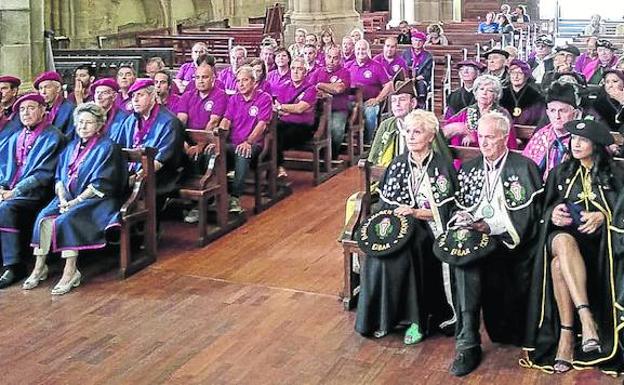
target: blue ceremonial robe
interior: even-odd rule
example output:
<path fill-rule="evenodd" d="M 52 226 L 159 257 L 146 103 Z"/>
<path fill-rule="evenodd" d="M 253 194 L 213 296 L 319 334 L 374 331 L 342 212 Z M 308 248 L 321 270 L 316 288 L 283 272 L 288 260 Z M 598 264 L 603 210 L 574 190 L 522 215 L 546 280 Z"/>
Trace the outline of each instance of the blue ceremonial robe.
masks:
<path fill-rule="evenodd" d="M 35 222 L 31 246 L 39 246 L 40 238 L 40 227 L 42 220 L 53 217 L 51 250 L 55 252 L 66 250 L 80 250 L 101 248 L 106 245 L 105 233 L 108 228 L 120 225 L 119 212 L 128 179 L 124 160 L 122 154 L 121 147 L 105 136 L 99 138 L 93 147 L 83 151 L 88 151 L 79 165 L 75 181 L 70 184 L 70 177 L 69 173 L 73 152 L 81 139 L 77 138 L 69 144 L 61 154 L 56 171 L 56 182 L 62 182 L 66 189 L 68 201 L 74 199 L 84 191 L 90 185 L 103 195 L 90 198 L 79 203 L 66 212 L 61 214 L 59 210 L 60 201 L 57 195 L 39 214 Z"/>
<path fill-rule="evenodd" d="M 73 112 L 75 108 L 74 104 L 65 99 L 61 104 L 56 115 L 53 120 L 52 124 L 57 128 L 65 135 L 68 140 L 73 140 L 75 133 L 75 128 L 73 120 Z"/>
<path fill-rule="evenodd" d="M 155 159 L 163 165 L 156 175 L 157 196 L 161 196 L 174 191 L 181 174 L 179 168 L 183 153 L 183 132 L 181 122 L 169 111 L 165 108 L 160 108 L 153 125 L 143 139 L 138 145 L 134 145 L 134 136 L 137 129 L 139 116 L 135 112 L 126 118 L 120 128 L 116 133 L 112 133 L 112 139 L 124 148 L 145 147 L 153 147 L 158 151 Z M 130 171 L 132 174 L 138 172 L 141 168 L 141 164 L 135 164 Z"/>
<path fill-rule="evenodd" d="M 4 167 L 5 163 L 8 158 L 6 151 L 7 151 L 8 138 L 15 132 L 21 130 L 22 126 L 20 121 L 19 114 L 14 114 L 11 120 L 7 122 L 4 126 L 0 131 L 0 181 L 2 177 L 2 172 L 4 171 Z"/>
<path fill-rule="evenodd" d="M 106 133 L 107 136 L 112 139 L 117 135 L 119 135 L 119 132 L 125 120 L 129 115 L 129 113 L 121 109 L 117 109 L 112 119 L 112 121 L 108 127 Z"/>
<path fill-rule="evenodd" d="M 21 130 L 16 130 L 8 137 L 5 150 L 1 155 L 0 186 L 6 190 L 13 189 L 15 194 L 13 198 L 0 202 L 0 241 L 4 266 L 20 263 L 22 233 L 28 238 L 36 215 L 42 206 L 46 203 L 52 192 L 52 185 L 59 154 L 63 147 L 65 138 L 62 133 L 53 126 L 47 126 L 41 133 L 34 142 L 24 161 L 20 176 L 18 177 L 14 186 L 10 186 L 18 169 L 16 158 L 16 151 Z"/>

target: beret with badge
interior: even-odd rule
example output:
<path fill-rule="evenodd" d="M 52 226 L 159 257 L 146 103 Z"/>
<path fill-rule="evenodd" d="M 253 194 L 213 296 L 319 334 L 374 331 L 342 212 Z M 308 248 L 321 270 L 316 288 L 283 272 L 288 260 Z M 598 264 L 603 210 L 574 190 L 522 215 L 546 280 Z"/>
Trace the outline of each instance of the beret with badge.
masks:
<path fill-rule="evenodd" d="M 498 241 L 486 233 L 480 232 L 469 227 L 470 223 L 466 223 L 460 227 L 457 214 L 452 217 L 447 226 L 447 230 L 438 237 L 434 243 L 433 250 L 434 255 L 441 261 L 447 263 L 452 266 L 466 266 L 474 263 L 486 257 L 494 251 L 498 245 Z M 470 222 L 476 221 L 469 214 Z"/>
<path fill-rule="evenodd" d="M 564 124 L 565 129 L 572 134 L 584 137 L 590 140 L 595 144 L 604 146 L 608 146 L 614 143 L 614 139 L 610 132 L 609 128 L 605 125 L 595 120 L 574 120 Z"/>
<path fill-rule="evenodd" d="M 385 258 L 390 256 L 405 247 L 412 237 L 415 218 L 411 216 L 405 216 L 394 213 L 394 210 L 389 209 L 378 211 L 367 218 L 357 233 L 356 237 L 360 248 L 367 256 L 379 258 Z"/>

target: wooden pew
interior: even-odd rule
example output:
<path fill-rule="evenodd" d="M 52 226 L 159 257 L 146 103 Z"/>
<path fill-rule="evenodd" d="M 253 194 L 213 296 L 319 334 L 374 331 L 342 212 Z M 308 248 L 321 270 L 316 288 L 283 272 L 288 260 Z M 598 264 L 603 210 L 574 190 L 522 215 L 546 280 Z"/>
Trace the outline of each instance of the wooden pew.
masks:
<path fill-rule="evenodd" d="M 310 166 L 310 160 L 290 157 L 285 157 L 285 164 L 287 168 L 302 169 L 307 169 L 311 166 L 313 173 L 314 186 L 316 186 L 335 175 L 344 169 L 342 162 L 332 162 L 331 134 L 329 124 L 331 116 L 331 111 L 332 97 L 328 96 L 317 101 L 317 114 L 319 117 L 317 127 L 313 137 L 309 142 L 292 150 L 296 151 L 312 153 L 312 161 Z"/>
<path fill-rule="evenodd" d="M 349 116 L 345 133 L 346 135 L 346 149 L 348 166 L 352 166 L 357 163 L 357 159 L 368 156 L 364 144 L 364 105 L 362 88 L 351 87 L 349 93 L 353 98 L 353 107 Z"/>
<path fill-rule="evenodd" d="M 536 126 L 526 125 L 514 125 L 514 127 L 519 146 L 518 149 L 523 149 L 531 138 L 536 130 Z"/>
<path fill-rule="evenodd" d="M 148 147 L 141 149 L 123 149 L 123 153 L 127 162 L 140 162 L 144 171 L 143 176 L 134 183 L 129 197 L 120 209 L 121 224 L 120 235 L 120 259 L 118 277 L 124 279 L 155 261 L 157 256 L 156 201 L 156 183 L 154 165 L 154 160 L 157 152 L 155 148 Z M 135 225 L 143 225 L 143 241 L 141 255 L 133 255 L 131 246 L 132 230 Z"/>
<path fill-rule="evenodd" d="M 103 57 L 124 57 L 128 56 L 133 57 L 140 57 L 141 61 L 141 65 L 140 68 L 144 68 L 145 63 L 152 57 L 158 57 L 162 58 L 166 65 L 170 67 L 175 64 L 175 51 L 171 48 L 140 48 L 135 47 L 131 48 L 114 48 L 104 49 L 100 48 L 96 49 L 53 49 L 54 60 L 75 57 L 94 57 L 98 58 Z"/>
<path fill-rule="evenodd" d="M 214 133 L 206 130 L 195 130 L 187 129 L 186 132 L 191 141 L 199 146 L 199 150 L 206 158 L 206 170 L 200 173 L 190 173 L 181 180 L 178 194 L 179 198 L 196 202 L 199 213 L 199 221 L 197 225 L 198 235 L 197 239 L 198 246 L 202 247 L 209 242 L 223 235 L 244 223 L 244 216 L 240 215 L 230 218 L 228 211 L 229 196 L 227 191 L 226 162 L 225 152 L 226 148 L 225 142 L 228 131 L 217 128 Z M 216 223 L 208 224 L 208 208 L 210 199 L 214 199 Z"/>

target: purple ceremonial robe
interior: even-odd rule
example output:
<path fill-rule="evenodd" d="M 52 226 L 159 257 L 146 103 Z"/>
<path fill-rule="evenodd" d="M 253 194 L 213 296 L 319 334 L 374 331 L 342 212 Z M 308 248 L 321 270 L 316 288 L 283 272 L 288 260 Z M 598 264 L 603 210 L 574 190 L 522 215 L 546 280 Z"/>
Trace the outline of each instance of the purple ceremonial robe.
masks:
<path fill-rule="evenodd" d="M 387 60 L 381 52 L 372 59 L 382 65 L 389 77 L 393 77 L 399 70 L 403 69 L 407 75 L 408 73 L 409 75 L 407 63 L 405 61 L 401 56 L 397 55 L 390 61 Z"/>
<path fill-rule="evenodd" d="M 29 132 L 24 128 L 15 131 L 7 138 L 6 149 L 0 154 L 5 158 L 0 161 L 2 167 L 0 185 L 6 190 L 14 190 L 14 197 L 0 202 L 0 231 L 14 233 L 26 230 L 24 226 L 28 227 L 28 232 L 32 227 L 32 222 L 41 206 L 46 203 L 52 192 L 52 186 L 58 159 L 65 142 L 64 135 L 46 120 Z M 5 245 L 3 244 L 3 257 L 8 257 L 5 253 Z M 20 250 L 12 250 L 16 253 Z"/>
<path fill-rule="evenodd" d="M 155 105 L 150 113 L 150 117 L 146 121 L 136 113 L 127 117 L 118 131 L 111 139 L 124 148 L 135 148 L 154 147 L 157 151 L 155 159 L 164 166 L 156 173 L 157 194 L 162 195 L 174 190 L 181 173 L 177 170 L 183 153 L 182 129 L 180 121 L 165 108 Z M 141 164 L 137 163 L 132 166 L 131 172 L 138 172 L 141 168 Z M 148 121 L 151 122 L 145 130 L 144 126 Z M 139 120 L 142 122 L 140 127 Z"/>
<path fill-rule="evenodd" d="M 182 65 L 178 71 L 176 75 L 176 79 L 187 81 L 192 83 L 193 79 L 196 69 L 195 63 L 191 62 L 187 62 Z"/>
<path fill-rule="evenodd" d="M 92 139 L 93 143 L 87 142 L 83 150 L 79 152 L 80 138 L 76 139 L 68 145 L 62 153 L 56 169 L 56 181 L 64 184 L 68 201 L 74 199 L 91 185 L 101 194 L 85 200 L 72 207 L 66 212 L 61 214 L 59 210 L 60 201 L 57 195 L 40 213 L 35 222 L 31 246 L 39 247 L 41 222 L 47 218 L 53 219 L 51 251 L 98 249 L 106 246 L 105 232 L 108 228 L 119 226 L 119 211 L 128 179 L 125 163 L 122 156 L 121 148 L 107 137 L 97 137 Z"/>
<path fill-rule="evenodd" d="M 314 124 L 314 115 L 316 103 L 316 96 L 317 92 L 314 84 L 303 82 L 297 87 L 291 81 L 284 84 L 281 88 L 276 91 L 275 96 L 276 100 L 281 104 L 296 104 L 302 101 L 308 104 L 309 108 L 300 114 L 284 114 L 279 117 L 280 121 L 287 123 L 310 125 L 310 126 Z"/>
<path fill-rule="evenodd" d="M 191 129 L 204 130 L 212 115 L 223 116 L 228 102 L 228 97 L 222 89 L 213 87 L 207 94 L 203 95 L 197 90 L 191 93 L 185 93 L 181 98 L 178 112 L 187 114 L 188 118 L 186 124 L 187 128 Z"/>
<path fill-rule="evenodd" d="M 53 104 L 48 114 L 49 119 L 55 127 L 61 131 L 68 139 L 72 139 L 75 133 L 75 128 L 73 120 L 73 113 L 75 105 L 61 97 L 60 96 Z"/>
<path fill-rule="evenodd" d="M 222 82 L 225 90 L 228 95 L 234 94 L 237 90 L 236 85 L 236 75 L 233 71 L 231 66 L 226 68 L 219 72 L 218 76 L 218 80 Z"/>
<path fill-rule="evenodd" d="M 344 93 L 333 95 L 332 104 L 332 111 L 348 111 L 348 105 L 349 101 L 348 92 L 351 86 L 350 73 L 346 69 L 341 66 L 330 72 L 325 68 L 319 72 L 317 79 L 317 83 L 333 83 L 342 82 L 346 87 Z"/>
<path fill-rule="evenodd" d="M 595 60 L 590 57 L 587 52 L 585 52 L 582 54 L 576 59 L 574 68 L 575 72 L 579 73 L 583 73 L 585 68 L 591 61 Z"/>
<path fill-rule="evenodd" d="M 571 136 L 567 131 L 563 136 L 558 136 L 550 123 L 535 132 L 523 150 L 522 155 L 534 161 L 538 166 L 543 176 L 545 182 L 551 170 L 569 158 L 569 148 Z"/>
<path fill-rule="evenodd" d="M 105 134 L 110 138 L 116 133 L 118 132 L 123 122 L 130 114 L 125 111 L 121 110 L 117 108 L 113 105 L 107 114 L 107 119 L 105 123 L 104 127 L 102 131 Z"/>
<path fill-rule="evenodd" d="M 618 56 L 614 55 L 609 63 L 603 66 L 599 59 L 594 60 L 589 62 L 584 68 L 582 73 L 587 81 L 588 84 L 598 84 L 601 77 L 597 82 L 596 79 L 592 79 L 596 73 L 602 69 L 603 71 L 607 69 L 615 68 L 618 60 Z M 594 82 L 591 81 L 594 80 Z"/>
<path fill-rule="evenodd" d="M 362 88 L 363 98 L 365 101 L 378 96 L 384 86 L 390 79 L 382 66 L 378 63 L 369 58 L 361 65 L 356 62 L 353 62 L 350 67 L 346 67 L 351 75 L 351 83 L 353 87 L 358 87 Z"/>
<path fill-rule="evenodd" d="M 258 122 L 263 121 L 269 124 L 272 117 L 272 101 L 271 96 L 264 92 L 259 90 L 253 90 L 249 100 L 245 100 L 243 96 L 238 92 L 230 97 L 224 117 L 231 122 L 229 139 L 232 144 L 237 146 L 246 140 L 252 132 Z M 263 146 L 263 138 L 258 138 L 257 145 Z"/>
<path fill-rule="evenodd" d="M 269 72 L 266 79 L 269 83 L 271 87 L 271 89 L 276 89 L 280 87 L 285 83 L 289 81 L 291 77 L 290 70 L 289 68 L 284 74 L 280 74 L 277 68 L 274 70 Z"/>
<path fill-rule="evenodd" d="M 411 69 L 411 73 L 412 77 L 423 76 L 425 81 L 430 84 L 431 78 L 431 70 L 433 63 L 433 57 L 429 51 L 421 50 L 417 55 L 412 47 L 403 51 L 403 58 L 405 59 L 407 66 Z"/>

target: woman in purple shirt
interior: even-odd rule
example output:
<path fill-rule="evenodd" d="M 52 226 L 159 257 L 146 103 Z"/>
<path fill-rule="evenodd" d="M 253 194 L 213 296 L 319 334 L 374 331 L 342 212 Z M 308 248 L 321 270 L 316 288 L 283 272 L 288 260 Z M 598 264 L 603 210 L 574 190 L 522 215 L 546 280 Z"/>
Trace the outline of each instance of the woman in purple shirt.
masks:
<path fill-rule="evenodd" d="M 266 80 L 267 75 L 266 64 L 262 59 L 253 59 L 250 64 L 253 70 L 256 83 L 256 88 L 265 92 L 272 96 L 272 89 L 270 83 Z"/>
<path fill-rule="evenodd" d="M 278 48 L 275 52 L 275 59 L 276 69 L 269 72 L 267 76 L 267 80 L 269 83 L 272 89 L 277 89 L 284 83 L 290 80 L 290 68 L 291 56 L 288 50 L 284 48 Z"/>

